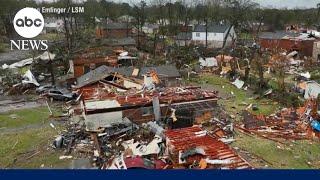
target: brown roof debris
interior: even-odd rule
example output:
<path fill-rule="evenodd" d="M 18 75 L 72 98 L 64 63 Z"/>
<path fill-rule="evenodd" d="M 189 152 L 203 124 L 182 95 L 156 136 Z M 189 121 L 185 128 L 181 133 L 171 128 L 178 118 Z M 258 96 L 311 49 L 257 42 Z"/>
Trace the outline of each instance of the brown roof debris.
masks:
<path fill-rule="evenodd" d="M 274 115 L 269 116 L 259 115 L 253 115 L 247 112 L 244 113 L 243 126 L 238 128 L 243 131 L 256 134 L 266 138 L 274 140 L 280 138 L 288 140 L 289 139 L 295 140 L 304 139 L 312 139 L 316 137 L 320 137 L 318 130 L 314 123 L 320 118 L 316 110 L 317 108 L 316 100 L 312 99 L 307 101 L 303 107 L 295 108 L 285 108 L 280 111 Z"/>
<path fill-rule="evenodd" d="M 251 168 L 251 165 L 239 156 L 235 152 L 232 148 L 221 141 L 209 135 L 208 133 L 197 126 L 192 127 L 173 130 L 167 130 L 165 133 L 166 137 L 166 141 L 167 151 L 173 160 L 173 166 L 178 168 L 184 167 L 188 168 L 205 169 L 218 169 L 246 169 Z"/>

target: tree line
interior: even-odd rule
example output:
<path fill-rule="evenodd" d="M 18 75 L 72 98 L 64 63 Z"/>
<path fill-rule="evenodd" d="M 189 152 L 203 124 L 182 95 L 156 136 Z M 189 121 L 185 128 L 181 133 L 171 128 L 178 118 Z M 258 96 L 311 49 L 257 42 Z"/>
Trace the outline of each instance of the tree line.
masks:
<path fill-rule="evenodd" d="M 58 0 L 51 2 L 46 1 L 40 2 L 32 0 L 9 0 L 11 1 L 0 0 L 1 33 L 4 34 L 10 32 L 10 24 L 16 12 L 23 7 L 52 7 L 77 6 L 82 6 L 86 9 L 84 14 L 79 15 L 88 25 L 95 26 L 95 18 L 108 18 L 112 20 L 116 20 L 122 16 L 133 16 L 135 21 L 134 24 L 139 27 L 143 25 L 147 22 L 152 23 L 158 23 L 164 26 L 168 26 L 170 30 L 166 33 L 174 32 L 176 25 L 186 25 L 192 22 L 204 24 L 208 22 L 219 22 L 223 21 L 235 25 L 239 31 L 246 30 L 249 22 L 263 22 L 271 26 L 273 30 L 283 29 L 286 24 L 304 24 L 307 26 L 313 26 L 318 25 L 319 19 L 319 10 L 320 6 L 309 9 L 263 9 L 256 3 L 250 0 L 203 0 L 199 1 L 185 0 L 154 0 L 137 2 L 132 0 L 125 3 L 120 3 L 104 0 L 89 0 L 79 3 L 69 0 Z"/>

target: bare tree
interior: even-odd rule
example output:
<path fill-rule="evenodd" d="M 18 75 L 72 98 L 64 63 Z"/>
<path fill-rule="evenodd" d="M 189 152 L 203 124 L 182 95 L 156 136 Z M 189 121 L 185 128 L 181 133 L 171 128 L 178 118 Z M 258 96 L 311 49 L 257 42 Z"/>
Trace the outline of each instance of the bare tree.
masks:
<path fill-rule="evenodd" d="M 146 15 L 145 10 L 146 6 L 147 6 L 145 1 L 140 1 L 140 3 L 134 5 L 133 10 L 133 17 L 134 15 L 136 22 L 135 20 L 134 26 L 136 27 L 138 35 L 138 45 L 137 43 L 138 48 L 141 48 L 140 35 L 141 31 L 142 33 L 142 28 L 144 25 L 146 21 Z"/>
<path fill-rule="evenodd" d="M 317 20 L 319 23 L 320 15 L 320 3 L 318 3 L 317 6 Z"/>
<path fill-rule="evenodd" d="M 257 7 L 258 3 L 254 3 L 250 0 L 225 0 L 226 7 L 227 6 L 230 10 L 230 18 L 229 16 L 230 25 L 224 38 L 223 43 L 223 48 L 225 47 L 227 40 L 232 29 L 233 28 L 241 28 L 241 24 L 244 22 L 246 22 L 249 17 L 247 16 L 249 11 Z"/>

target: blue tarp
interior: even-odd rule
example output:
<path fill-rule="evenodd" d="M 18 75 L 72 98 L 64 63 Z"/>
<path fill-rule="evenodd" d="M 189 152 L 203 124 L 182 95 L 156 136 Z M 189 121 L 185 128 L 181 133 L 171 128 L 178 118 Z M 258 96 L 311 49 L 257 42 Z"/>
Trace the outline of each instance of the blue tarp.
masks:
<path fill-rule="evenodd" d="M 311 124 L 312 128 L 320 132 L 320 123 L 319 122 L 314 120 L 314 121 L 311 122 Z"/>

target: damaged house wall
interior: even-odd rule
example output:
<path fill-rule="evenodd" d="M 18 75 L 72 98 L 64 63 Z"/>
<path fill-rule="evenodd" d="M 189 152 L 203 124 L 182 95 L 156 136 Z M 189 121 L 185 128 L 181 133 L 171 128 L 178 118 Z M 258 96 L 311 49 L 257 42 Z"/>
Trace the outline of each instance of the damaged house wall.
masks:
<path fill-rule="evenodd" d="M 195 123 L 200 123 L 211 118 L 210 112 L 217 106 L 217 96 L 212 92 L 208 92 L 197 89 L 186 89 L 181 92 L 179 96 L 176 95 L 179 93 L 179 89 L 171 89 L 167 90 L 167 94 L 159 95 L 160 119 L 168 121 L 171 128 L 185 127 L 190 126 Z M 155 94 L 152 93 L 139 96 L 113 96 L 105 97 L 100 100 L 96 99 L 84 100 L 84 110 L 86 114 L 87 123 L 90 121 L 90 117 L 95 114 L 101 114 L 94 117 L 100 120 L 109 116 L 111 116 L 114 121 L 125 117 L 137 124 L 145 123 L 155 119 L 155 110 L 153 107 L 153 98 Z M 93 129 L 97 128 L 99 125 L 95 125 Z M 114 114 L 109 114 L 112 112 L 119 112 Z M 93 123 L 97 124 L 98 121 L 94 121 Z M 189 115 L 185 116 L 188 111 Z M 109 121 L 109 119 L 105 121 Z"/>
<path fill-rule="evenodd" d="M 315 43 L 314 41 L 313 50 L 313 54 L 312 55 L 313 59 L 317 61 L 318 63 L 320 60 L 320 41 L 316 41 Z"/>
<path fill-rule="evenodd" d="M 153 71 L 159 79 L 161 81 L 158 83 L 165 87 L 175 87 L 181 84 L 180 80 L 181 76 L 179 72 L 175 66 L 169 65 L 164 66 L 146 67 L 139 68 L 129 67 L 123 67 L 117 68 L 103 65 L 77 78 L 77 84 L 74 88 L 80 88 L 88 85 L 92 82 L 96 82 L 112 74 L 123 80 L 123 82 L 121 85 L 127 88 L 133 88 L 142 89 L 143 83 L 145 76 L 149 77 Z"/>
<path fill-rule="evenodd" d="M 113 123 L 120 122 L 126 117 L 136 124 L 141 124 L 146 123 L 155 119 L 154 109 L 151 103 L 149 106 L 137 107 L 120 107 L 116 101 L 105 100 L 105 101 L 86 102 L 85 105 L 86 113 L 85 117 L 85 121 L 90 130 L 96 131 L 101 127 L 105 127 Z M 175 129 L 175 128 L 188 127 L 192 126 L 194 124 L 200 124 L 205 121 L 209 120 L 212 116 L 210 113 L 214 108 L 217 104 L 216 99 L 210 99 L 201 103 L 210 104 L 210 109 L 201 109 L 199 108 L 195 109 L 191 107 L 194 105 L 199 105 L 199 102 L 192 103 L 194 102 L 179 103 L 179 105 L 172 104 L 171 106 L 165 104 L 161 104 L 160 111 L 161 119 L 167 119 L 167 122 L 170 128 Z M 171 116 L 172 114 L 172 109 L 177 109 L 175 115 L 178 120 L 173 120 Z M 186 106 L 182 108 L 178 106 Z M 89 107 L 86 106 L 89 105 Z"/>
<path fill-rule="evenodd" d="M 126 23 L 100 23 L 96 28 L 96 37 L 99 38 L 120 38 L 127 37 L 132 35 L 132 26 Z"/>
<path fill-rule="evenodd" d="M 278 48 L 283 49 L 289 52 L 293 51 L 297 51 L 303 56 L 309 57 L 313 57 L 314 51 L 314 44 L 317 40 L 313 38 L 306 37 L 304 34 L 288 32 L 280 31 L 278 31 L 274 32 L 263 32 L 259 37 L 259 43 L 263 49 L 271 49 Z"/>

